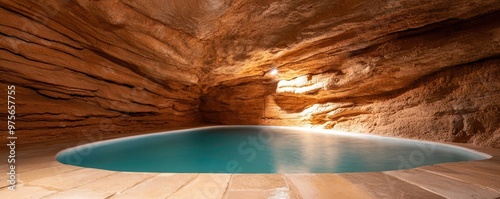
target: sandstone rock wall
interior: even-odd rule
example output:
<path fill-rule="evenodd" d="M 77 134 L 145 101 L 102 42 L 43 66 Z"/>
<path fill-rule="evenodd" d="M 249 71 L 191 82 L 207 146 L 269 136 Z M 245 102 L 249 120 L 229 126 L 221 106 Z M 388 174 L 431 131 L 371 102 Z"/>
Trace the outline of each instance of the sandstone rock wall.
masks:
<path fill-rule="evenodd" d="M 278 125 L 307 126 L 356 132 L 360 132 L 438 141 L 455 142 L 468 142 L 487 147 L 500 147 L 500 104 L 500 59 L 490 59 L 451 68 L 420 78 L 406 88 L 380 95 L 359 97 L 347 99 L 321 99 L 299 95 L 277 93 L 278 82 L 247 82 L 231 86 L 225 85 L 211 88 L 201 102 L 201 110 L 205 120 L 216 123 L 227 124 L 255 124 Z M 258 89 L 262 92 L 251 92 Z"/>
<path fill-rule="evenodd" d="M 220 53 L 221 58 L 226 54 L 233 56 L 218 60 L 225 66 L 214 69 L 209 78 L 224 80 L 217 85 L 207 88 L 199 106 L 205 121 L 224 124 L 256 124 L 310 126 L 440 141 L 467 142 L 490 147 L 500 147 L 499 132 L 499 102 L 500 76 L 498 72 L 500 48 L 500 24 L 496 21 L 500 16 L 498 3 L 483 1 L 466 2 L 462 1 L 361 1 L 343 4 L 339 2 L 330 4 L 323 2 L 325 10 L 319 9 L 292 10 L 288 15 L 281 17 L 292 22 L 286 23 L 289 31 L 282 31 L 284 24 L 272 24 L 265 30 L 271 37 L 255 44 L 251 40 L 245 49 L 236 45 L 227 45 L 233 53 Z M 315 15 L 309 12 L 328 12 L 304 22 L 301 17 L 290 17 L 295 13 L 303 12 Z M 267 72 L 276 67 L 280 73 L 276 76 L 270 76 Z M 243 54 L 244 60 L 233 59 L 235 54 Z M 236 25 L 236 28 L 246 29 L 250 27 Z M 277 44 L 283 41 L 287 44 L 283 47 Z M 267 11 L 256 15 L 263 17 Z M 274 38 L 274 44 L 268 44 Z"/>
<path fill-rule="evenodd" d="M 497 0 L 382 0 L 372 1 L 350 0 L 265 0 L 261 1 L 241 0 L 105 0 L 99 1 L 73 0 L 0 0 L 0 87 L 16 84 L 18 99 L 18 129 L 25 142 L 80 136 L 97 132 L 147 131 L 175 126 L 191 126 L 206 122 L 217 124 L 259 124 L 313 126 L 444 141 L 471 142 L 484 146 L 498 147 L 499 89 L 498 58 L 500 54 L 500 5 Z M 268 72 L 274 68 L 280 72 L 274 77 Z M 0 114 L 2 122 L 7 117 L 5 111 Z M 5 129 L 5 121 L 0 124 L 0 128 Z"/>
<path fill-rule="evenodd" d="M 24 143 L 102 133 L 111 133 L 156 130 L 174 126 L 192 126 L 199 123 L 198 105 L 201 89 L 193 83 L 196 72 L 178 72 L 177 67 L 181 67 L 173 57 L 164 62 L 156 56 L 159 52 L 152 49 L 143 50 L 142 48 L 158 41 L 150 38 L 147 34 L 152 29 L 139 27 L 151 25 L 153 29 L 157 26 L 149 18 L 126 14 L 126 17 L 137 17 L 138 22 L 133 20 L 125 27 L 120 28 L 105 20 L 115 16 L 98 16 L 104 13 L 93 9 L 105 9 L 96 5 L 105 2 L 47 1 L 0 1 L 0 86 L 2 93 L 2 98 L 6 98 L 7 85 L 16 85 L 16 125 L 19 141 Z M 7 110 L 0 112 L 1 120 L 5 121 Z M 164 48 L 163 58 L 170 53 L 171 48 Z M 6 121 L 0 124 L 2 131 L 6 129 Z M 143 39 L 132 42 L 140 34 Z M 180 40 L 189 45 L 190 40 Z M 3 107 L 7 102 L 2 100 Z M 162 66 L 165 70 L 158 71 Z M 179 44 L 177 48 L 184 47 Z"/>

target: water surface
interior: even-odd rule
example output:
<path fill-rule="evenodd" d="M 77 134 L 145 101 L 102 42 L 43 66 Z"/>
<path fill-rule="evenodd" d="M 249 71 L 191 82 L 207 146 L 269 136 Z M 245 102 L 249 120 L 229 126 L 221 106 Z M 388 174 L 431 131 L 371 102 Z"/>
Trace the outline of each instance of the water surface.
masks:
<path fill-rule="evenodd" d="M 167 132 L 112 140 L 88 144 L 64 150 L 57 155 L 57 160 L 64 164 L 117 171 L 154 172 L 195 173 L 329 173 L 381 171 L 405 169 L 440 163 L 488 159 L 488 155 L 455 146 L 410 140 L 369 135 L 340 133 L 333 131 L 283 127 L 243 126 L 226 126 Z"/>

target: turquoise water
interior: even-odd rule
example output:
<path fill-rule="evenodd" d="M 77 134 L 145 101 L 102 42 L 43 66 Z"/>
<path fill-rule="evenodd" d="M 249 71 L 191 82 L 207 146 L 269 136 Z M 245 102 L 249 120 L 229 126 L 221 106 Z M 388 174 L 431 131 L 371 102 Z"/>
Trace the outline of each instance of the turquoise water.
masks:
<path fill-rule="evenodd" d="M 349 134 L 332 131 L 279 127 L 245 126 L 222 127 L 204 128 L 180 131 L 168 132 L 118 139 L 79 146 L 62 151 L 56 157 L 59 162 L 77 166 L 119 171 L 148 172 L 199 173 L 329 173 L 383 171 L 405 169 L 440 163 L 487 159 L 488 155 L 475 152 L 471 150 L 455 146 L 426 142 L 359 134 Z"/>

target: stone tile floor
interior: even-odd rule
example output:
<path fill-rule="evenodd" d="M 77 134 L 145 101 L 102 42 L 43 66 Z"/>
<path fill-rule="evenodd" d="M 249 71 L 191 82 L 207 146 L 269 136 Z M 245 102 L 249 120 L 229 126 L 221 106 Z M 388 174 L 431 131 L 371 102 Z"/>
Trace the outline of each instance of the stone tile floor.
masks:
<path fill-rule="evenodd" d="M 19 146 L 17 162 L 18 183 L 16 193 L 7 189 L 6 174 L 0 182 L 0 198 L 181 198 L 222 198 L 226 199 L 265 198 L 419 198 L 451 198 L 455 199 L 466 198 L 500 198 L 500 150 L 476 147 L 468 144 L 455 144 L 490 154 L 494 157 L 487 160 L 467 162 L 449 163 L 427 166 L 406 170 L 379 172 L 332 174 L 197 174 L 117 172 L 64 165 L 55 160 L 56 153 L 65 148 L 82 144 L 81 140 L 63 140 Z M 0 164 L 0 172 L 7 173 L 7 164 Z"/>

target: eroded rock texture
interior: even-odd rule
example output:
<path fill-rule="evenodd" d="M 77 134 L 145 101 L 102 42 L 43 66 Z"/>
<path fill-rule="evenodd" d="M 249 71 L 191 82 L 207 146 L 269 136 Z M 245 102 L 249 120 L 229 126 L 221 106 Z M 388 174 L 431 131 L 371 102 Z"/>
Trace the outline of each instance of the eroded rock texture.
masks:
<path fill-rule="evenodd" d="M 254 124 L 311 126 L 441 141 L 470 142 L 483 146 L 500 148 L 500 74 L 499 70 L 500 4 L 495 0 L 470 1 L 464 0 L 380 0 L 376 1 L 330 0 L 311 1 L 299 0 L 212 0 L 160 1 L 105 0 L 101 1 L 76 0 L 20 1 L 0 0 L 0 82 L 5 89 L 7 84 L 17 85 L 19 132 L 27 135 L 26 142 L 83 135 L 95 131 L 114 133 L 124 131 L 144 131 L 176 126 L 191 126 L 206 122 L 218 124 Z M 278 68 L 279 74 L 273 77 L 268 71 Z"/>
<path fill-rule="evenodd" d="M 138 13 L 120 2 L 111 1 L 0 1 L 0 15 L 2 19 L 0 27 L 0 65 L 2 88 L 7 88 L 6 84 L 16 85 L 17 123 L 19 141 L 28 142 L 59 138 L 90 135 L 128 131 L 144 131 L 175 126 L 195 126 L 199 121 L 198 107 L 201 90 L 197 83 L 197 69 L 190 58 L 199 53 L 195 50 L 202 47 L 191 37 Z M 3 120 L 7 115 L 1 115 Z"/>
<path fill-rule="evenodd" d="M 500 122 L 498 101 L 500 97 L 499 86 L 500 66 L 498 58 L 446 69 L 418 79 L 408 87 L 381 95 L 366 96 L 346 99 L 326 99 L 275 93 L 276 84 L 266 83 L 262 84 L 253 82 L 237 85 L 223 85 L 211 88 L 207 97 L 202 99 L 201 107 L 202 113 L 209 122 L 228 124 L 255 124 L 278 125 L 311 126 L 357 132 L 366 132 L 385 135 L 454 142 L 473 142 L 482 146 L 497 147 L 500 140 Z M 250 90 L 260 90 L 260 92 L 247 92 Z"/>

